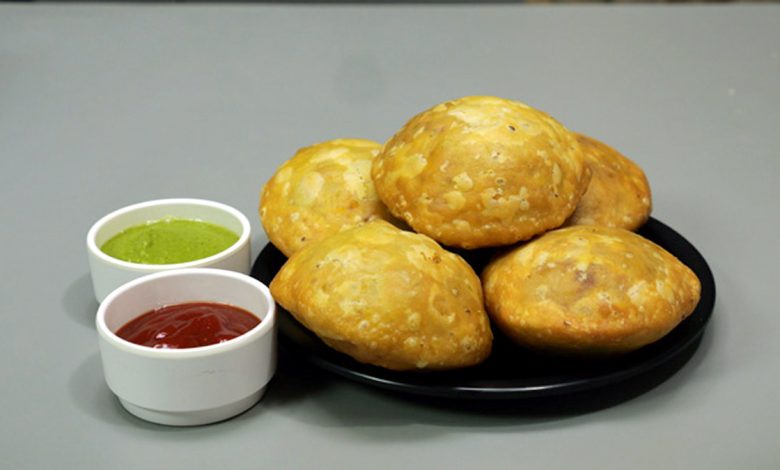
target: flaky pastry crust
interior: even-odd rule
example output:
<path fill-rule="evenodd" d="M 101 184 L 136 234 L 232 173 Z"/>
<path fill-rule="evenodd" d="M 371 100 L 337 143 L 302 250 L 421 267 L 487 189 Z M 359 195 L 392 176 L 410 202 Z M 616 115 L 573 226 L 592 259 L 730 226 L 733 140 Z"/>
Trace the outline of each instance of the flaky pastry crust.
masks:
<path fill-rule="evenodd" d="M 644 171 L 634 162 L 606 144 L 585 135 L 574 133 L 582 149 L 587 164 L 591 171 L 591 178 L 588 188 L 580 200 L 574 212 L 564 225 L 600 225 L 635 230 L 642 226 L 648 219 L 652 209 L 651 190 Z"/>
<path fill-rule="evenodd" d="M 518 343 L 532 348 L 561 353 L 584 355 L 599 355 L 631 351 L 658 340 L 674 328 L 693 311 L 699 300 L 701 287 L 698 278 L 690 269 L 665 250 L 640 236 L 627 230 L 597 226 L 576 226 L 552 231 L 524 245 L 505 252 L 491 261 L 482 274 L 487 309 L 494 323 L 508 336 Z"/>
<path fill-rule="evenodd" d="M 379 143 L 362 139 L 337 139 L 302 148 L 289 160 L 283 164 L 266 184 L 261 193 L 259 212 L 262 224 L 271 242 L 288 257 L 309 243 L 362 223 L 376 219 L 390 219 L 389 213 L 377 196 L 370 174 L 371 163 L 381 147 Z"/>
<path fill-rule="evenodd" d="M 493 97 L 473 96 L 442 103 L 415 116 L 387 142 L 373 164 L 372 175 L 379 196 L 395 216 L 404 219 L 415 231 L 425 234 L 446 245 L 467 248 L 505 245 L 529 238 L 561 225 L 573 212 L 588 183 L 589 175 L 578 142 L 565 127 L 543 112 L 519 102 Z"/>
<path fill-rule="evenodd" d="M 333 348 L 349 355 L 359 361 L 395 370 L 449 369 L 474 365 L 484 360 L 491 351 L 492 334 L 484 307 L 480 280 L 468 264 L 455 254 L 446 251 L 427 236 L 403 231 L 384 221 L 374 221 L 329 237 L 305 247 L 290 258 L 272 281 L 270 288 L 274 298 L 302 324 Z"/>

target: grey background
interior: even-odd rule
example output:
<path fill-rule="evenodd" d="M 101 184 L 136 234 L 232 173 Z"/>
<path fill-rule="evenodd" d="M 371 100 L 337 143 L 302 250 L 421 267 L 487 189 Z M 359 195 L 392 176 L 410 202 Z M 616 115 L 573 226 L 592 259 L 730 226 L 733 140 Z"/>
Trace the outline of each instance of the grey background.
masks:
<path fill-rule="evenodd" d="M 0 454 L 3 468 L 440 468 L 634 468 L 776 468 L 780 459 L 780 348 L 777 310 L 780 149 L 780 9 L 776 5 L 693 7 L 362 6 L 243 5 L 221 6 L 61 6 L 4 4 L 0 8 L 0 256 L 2 300 Z M 694 243 L 709 261 L 719 289 L 715 313 L 699 351 L 680 372 L 646 393 L 612 407 L 584 413 L 543 416 L 530 412 L 482 413 L 418 403 L 296 367 L 283 372 L 260 404 L 234 420 L 206 427 L 174 429 L 143 423 L 124 412 L 103 383 L 93 319 L 97 306 L 91 292 L 84 240 L 89 226 L 105 213 L 133 202 L 172 196 L 206 197 L 238 207 L 253 220 L 255 255 L 267 241 L 256 214 L 258 191 L 277 166 L 303 145 L 338 137 L 388 138 L 412 115 L 440 101 L 470 94 L 491 94 L 520 100 L 550 112 L 567 126 L 608 142 L 644 166 L 654 190 L 655 215 Z"/>

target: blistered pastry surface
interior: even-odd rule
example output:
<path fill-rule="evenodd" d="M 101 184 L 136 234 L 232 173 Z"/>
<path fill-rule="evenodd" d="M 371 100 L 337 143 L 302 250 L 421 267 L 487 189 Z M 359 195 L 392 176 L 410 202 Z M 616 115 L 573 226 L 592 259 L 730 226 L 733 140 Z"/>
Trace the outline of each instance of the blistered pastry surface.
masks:
<path fill-rule="evenodd" d="M 552 231 L 525 245 L 506 252 L 492 260 L 482 274 L 487 309 L 496 325 L 518 343 L 535 348 L 559 352 L 602 354 L 629 351 L 658 340 L 669 332 L 693 311 L 700 298 L 700 281 L 690 269 L 662 248 L 634 233 L 626 230 L 596 226 L 577 226 Z"/>
<path fill-rule="evenodd" d="M 271 291 L 275 299 L 301 323 L 320 337 L 326 344 L 363 362 L 397 370 L 420 369 L 449 369 L 477 364 L 486 358 L 491 351 L 492 335 L 484 307 L 480 281 L 469 265 L 458 256 L 446 251 L 428 237 L 400 230 L 386 222 L 373 221 L 307 246 L 289 259 L 271 283 Z"/>
<path fill-rule="evenodd" d="M 289 160 L 282 165 L 264 187 L 261 196 L 259 212 L 262 223 L 271 242 L 288 257 L 307 244 L 332 234 L 371 220 L 389 218 L 389 214 L 377 195 L 370 177 L 370 171 L 373 158 L 378 154 L 381 144 L 372 141 L 360 139 L 337 139 L 302 148 Z"/>
<path fill-rule="evenodd" d="M 597 140 L 581 134 L 575 134 L 584 154 L 586 162 L 591 171 L 591 179 L 588 187 L 566 225 L 600 225 L 635 230 L 642 226 L 648 219 L 652 209 L 651 190 L 645 174 L 637 164 L 616 150 Z"/>
<path fill-rule="evenodd" d="M 374 162 L 372 174 L 378 194 L 395 216 L 403 219 L 418 232 L 426 234 L 446 245 L 468 248 L 503 245 L 526 239 L 560 225 L 571 215 L 587 186 L 589 175 L 578 142 L 567 129 L 548 115 L 522 103 L 494 97 L 466 97 L 438 105 L 415 116 L 387 142 Z"/>

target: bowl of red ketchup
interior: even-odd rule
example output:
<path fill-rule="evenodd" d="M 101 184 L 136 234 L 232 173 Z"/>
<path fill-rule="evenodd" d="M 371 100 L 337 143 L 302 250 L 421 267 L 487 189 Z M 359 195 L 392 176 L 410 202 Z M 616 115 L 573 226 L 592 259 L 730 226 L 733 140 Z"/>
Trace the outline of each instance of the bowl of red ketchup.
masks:
<path fill-rule="evenodd" d="M 100 305 L 96 320 L 102 364 L 106 383 L 128 412 L 146 421 L 175 426 L 201 425 L 228 419 L 249 409 L 261 399 L 276 369 L 276 314 L 275 303 L 267 287 L 249 276 L 232 271 L 209 268 L 186 268 L 150 274 L 126 283 L 109 294 Z"/>

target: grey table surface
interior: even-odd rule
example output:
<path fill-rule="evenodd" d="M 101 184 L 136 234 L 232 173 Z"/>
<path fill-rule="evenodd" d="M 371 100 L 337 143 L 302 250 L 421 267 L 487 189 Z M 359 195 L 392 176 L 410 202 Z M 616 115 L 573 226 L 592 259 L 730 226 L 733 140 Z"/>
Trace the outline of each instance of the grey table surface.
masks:
<path fill-rule="evenodd" d="M 780 317 L 777 313 L 780 149 L 780 9 L 777 5 L 549 7 L 506 6 L 117 5 L 58 6 L 0 4 L 0 184 L 2 327 L 0 346 L 0 468 L 443 468 L 744 468 L 768 469 L 780 466 Z M 205 427 L 171 428 L 144 423 L 124 412 L 103 382 L 93 321 L 97 306 L 91 291 L 84 241 L 87 228 L 105 213 L 130 203 L 165 197 L 203 197 L 234 205 L 252 218 L 254 254 L 268 242 L 256 215 L 259 190 L 275 169 L 301 146 L 336 137 L 388 138 L 412 115 L 441 101 L 469 94 L 491 94 L 524 101 L 549 112 L 569 127 L 601 138 L 633 158 L 646 170 L 654 191 L 654 216 L 675 228 L 701 250 L 714 272 L 719 292 L 714 315 L 698 351 L 678 373 L 630 399 L 586 411 L 544 413 L 512 408 L 489 412 L 420 402 L 369 388 L 297 365 L 282 370 L 262 402 L 236 419 Z"/>

